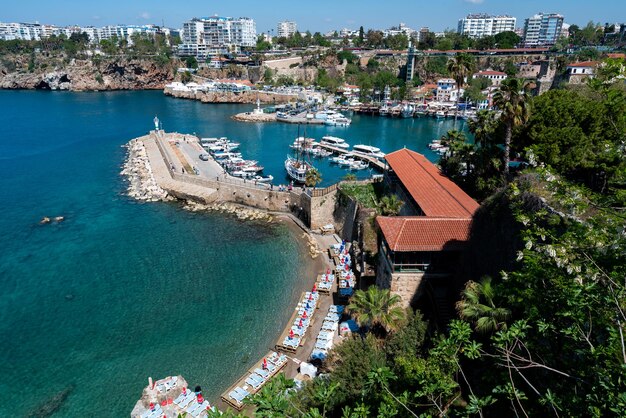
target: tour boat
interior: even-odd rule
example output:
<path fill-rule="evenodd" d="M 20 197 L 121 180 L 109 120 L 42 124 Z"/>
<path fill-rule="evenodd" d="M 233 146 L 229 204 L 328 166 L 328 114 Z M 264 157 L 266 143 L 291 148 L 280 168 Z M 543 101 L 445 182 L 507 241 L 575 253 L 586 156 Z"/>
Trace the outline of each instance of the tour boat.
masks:
<path fill-rule="evenodd" d="M 348 149 L 350 146 L 344 139 L 332 136 L 325 136 L 321 139 L 320 143 L 332 146 L 337 148 Z"/>
<path fill-rule="evenodd" d="M 437 119 L 445 118 L 446 116 L 445 112 L 441 110 L 437 110 L 439 111 L 436 111 L 435 116 Z"/>
<path fill-rule="evenodd" d="M 285 162 L 285 168 L 290 178 L 296 182 L 300 183 L 304 183 L 306 180 L 306 173 L 310 170 L 314 168 L 311 164 L 305 161 L 295 158 L 288 156 Z"/>
<path fill-rule="evenodd" d="M 379 148 L 367 145 L 360 144 L 358 145 L 354 145 L 352 149 L 354 152 L 358 152 L 363 154 L 369 156 L 381 159 L 385 157 L 385 153 L 384 155 Z"/>
<path fill-rule="evenodd" d="M 348 126 L 351 124 L 351 120 L 340 114 L 337 114 L 333 115 L 329 115 L 327 119 L 324 121 L 325 125 L 334 126 Z"/>

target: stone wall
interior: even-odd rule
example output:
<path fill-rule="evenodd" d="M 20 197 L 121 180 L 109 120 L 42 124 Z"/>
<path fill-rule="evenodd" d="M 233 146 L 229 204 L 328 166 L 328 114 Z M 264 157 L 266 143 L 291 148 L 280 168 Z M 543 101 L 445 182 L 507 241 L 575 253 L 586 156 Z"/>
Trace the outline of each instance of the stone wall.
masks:
<path fill-rule="evenodd" d="M 200 101 L 204 103 L 232 103 L 255 104 L 257 99 L 262 103 L 275 104 L 293 102 L 297 100 L 297 95 L 291 94 L 282 94 L 251 90 L 253 91 L 233 92 L 213 92 L 191 91 L 178 91 L 165 87 L 164 94 L 173 97 Z"/>
<path fill-rule="evenodd" d="M 381 288 L 386 289 L 390 289 L 392 293 L 400 296 L 401 300 L 401 306 L 408 307 L 416 300 L 420 297 L 423 292 L 421 285 L 424 277 L 424 272 L 401 273 L 397 273 L 392 272 L 388 262 L 382 251 L 379 251 L 379 260 L 376 278 L 376 285 Z"/>

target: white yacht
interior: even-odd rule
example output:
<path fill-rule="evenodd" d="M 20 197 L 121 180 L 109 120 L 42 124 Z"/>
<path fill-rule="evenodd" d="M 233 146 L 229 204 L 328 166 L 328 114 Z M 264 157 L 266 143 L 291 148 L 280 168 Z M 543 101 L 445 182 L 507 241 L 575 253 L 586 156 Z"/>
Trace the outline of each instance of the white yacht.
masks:
<path fill-rule="evenodd" d="M 350 146 L 344 139 L 332 136 L 325 136 L 321 139 L 320 143 L 332 146 L 337 148 L 348 149 Z"/>
<path fill-rule="evenodd" d="M 351 120 L 340 114 L 337 114 L 333 115 L 329 115 L 327 119 L 324 121 L 325 125 L 332 126 L 348 126 L 351 124 Z"/>
<path fill-rule="evenodd" d="M 385 157 L 385 155 L 379 148 L 367 145 L 361 144 L 357 145 L 354 145 L 352 149 L 354 152 L 358 152 L 365 155 L 381 159 Z"/>

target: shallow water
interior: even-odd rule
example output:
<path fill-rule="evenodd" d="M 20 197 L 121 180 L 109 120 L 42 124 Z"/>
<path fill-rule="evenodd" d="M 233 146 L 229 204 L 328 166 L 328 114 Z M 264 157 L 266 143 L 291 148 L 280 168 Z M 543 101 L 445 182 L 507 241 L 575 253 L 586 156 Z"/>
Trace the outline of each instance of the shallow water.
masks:
<path fill-rule="evenodd" d="M 141 204 L 124 197 L 125 181 L 118 175 L 126 152 L 121 146 L 132 138 L 145 134 L 152 126 L 152 118 L 158 114 L 166 130 L 210 136 L 226 136 L 240 142 L 245 157 L 259 160 L 279 183 L 286 182 L 283 161 L 298 130 L 294 125 L 237 123 L 228 118 L 254 106 L 232 105 L 210 105 L 165 97 L 159 91 L 95 93 L 0 91 L 0 294 L 0 416 L 24 416 L 55 396 L 63 400 L 55 416 L 128 416 L 150 375 L 155 379 L 181 373 L 191 385 L 200 384 L 211 401 L 273 345 L 306 281 L 301 266 L 310 264 L 305 248 L 285 226 L 245 223 L 223 215 L 184 212 L 177 204 L 155 203 Z M 351 143 L 372 144 L 388 152 L 406 145 L 435 159 L 425 145 L 451 128 L 453 122 L 430 119 L 396 120 L 354 115 L 350 128 L 310 126 L 306 134 L 318 139 L 327 134 L 341 136 Z M 313 163 L 321 169 L 325 186 L 343 177 L 348 172 L 319 159 Z M 42 216 L 65 216 L 65 222 L 39 225 Z"/>

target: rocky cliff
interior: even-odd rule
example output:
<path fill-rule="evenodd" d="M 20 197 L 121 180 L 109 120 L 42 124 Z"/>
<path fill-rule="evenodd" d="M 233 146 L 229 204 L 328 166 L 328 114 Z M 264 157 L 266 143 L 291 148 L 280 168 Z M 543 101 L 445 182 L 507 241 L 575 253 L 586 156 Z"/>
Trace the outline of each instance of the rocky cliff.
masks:
<path fill-rule="evenodd" d="M 0 89 L 30 89 L 84 91 L 119 90 L 148 89 L 162 89 L 166 84 L 174 79 L 175 69 L 175 63 L 168 63 L 161 65 L 154 61 L 146 59 L 137 60 L 131 59 L 105 59 L 101 60 L 72 60 L 67 63 L 60 61 L 41 64 L 27 70 L 22 66 L 10 66 L 6 65 L 7 60 L 3 60 L 4 65 L 0 65 Z"/>

